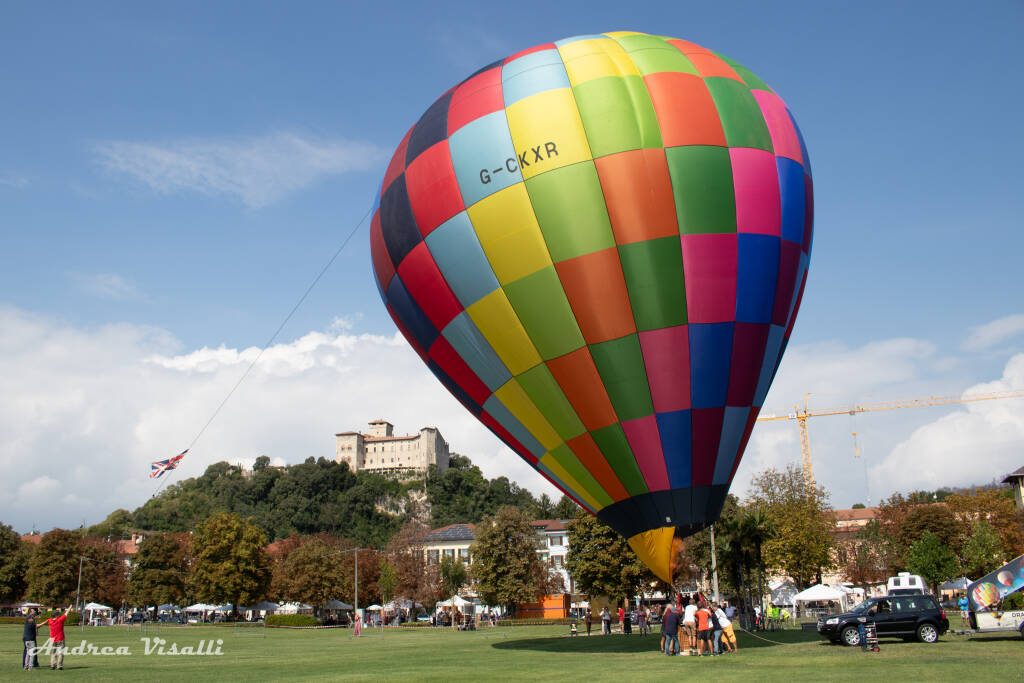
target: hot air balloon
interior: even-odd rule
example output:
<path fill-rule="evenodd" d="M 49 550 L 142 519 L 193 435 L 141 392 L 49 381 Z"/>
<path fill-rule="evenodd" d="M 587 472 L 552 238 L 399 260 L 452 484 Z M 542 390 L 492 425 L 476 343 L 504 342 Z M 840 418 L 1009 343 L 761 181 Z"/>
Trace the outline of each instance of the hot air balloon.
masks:
<path fill-rule="evenodd" d="M 784 101 L 752 72 L 733 60 L 686 41 L 628 31 L 572 37 L 537 46 L 485 66 L 438 98 L 404 136 L 385 173 L 373 212 L 370 250 L 380 294 L 397 327 L 443 385 L 491 431 L 577 503 L 622 534 L 655 575 L 671 581 L 674 538 L 685 538 L 716 520 L 792 330 L 805 283 L 812 238 L 812 181 L 807 152 L 800 132 Z"/>

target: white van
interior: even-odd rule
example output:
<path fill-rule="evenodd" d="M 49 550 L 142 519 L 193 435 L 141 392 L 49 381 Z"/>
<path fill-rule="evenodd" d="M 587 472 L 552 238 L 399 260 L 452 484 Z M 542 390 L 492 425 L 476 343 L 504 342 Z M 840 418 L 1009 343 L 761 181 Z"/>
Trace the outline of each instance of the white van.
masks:
<path fill-rule="evenodd" d="M 889 578 L 887 582 L 887 595 L 894 595 L 923 594 L 928 592 L 927 587 L 924 581 L 920 576 L 912 574 L 908 572 L 900 572 L 897 576 Z"/>

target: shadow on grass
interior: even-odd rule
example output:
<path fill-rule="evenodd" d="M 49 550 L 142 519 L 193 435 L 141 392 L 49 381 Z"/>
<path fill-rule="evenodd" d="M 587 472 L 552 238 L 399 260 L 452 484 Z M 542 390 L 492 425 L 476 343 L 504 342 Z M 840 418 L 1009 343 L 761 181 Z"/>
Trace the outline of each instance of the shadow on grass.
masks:
<path fill-rule="evenodd" d="M 655 634 L 647 636 L 613 634 L 608 636 L 572 636 L 562 634 L 540 637 L 516 639 L 514 633 L 505 640 L 491 644 L 494 649 L 525 650 L 547 652 L 591 654 L 596 653 L 629 653 L 658 652 L 661 635 Z M 741 650 L 745 649 L 769 647 L 781 647 L 789 644 L 820 643 L 827 645 L 816 633 L 807 633 L 796 631 L 783 631 L 752 635 L 744 632 L 737 633 L 738 646 Z"/>

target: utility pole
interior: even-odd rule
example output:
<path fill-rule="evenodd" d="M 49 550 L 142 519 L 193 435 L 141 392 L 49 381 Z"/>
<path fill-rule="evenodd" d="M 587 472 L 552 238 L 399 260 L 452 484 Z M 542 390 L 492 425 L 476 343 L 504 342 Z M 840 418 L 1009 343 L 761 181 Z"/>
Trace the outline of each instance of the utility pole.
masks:
<path fill-rule="evenodd" d="M 80 600 L 80 592 L 82 572 L 84 556 L 80 556 L 80 564 L 78 576 L 78 582 L 76 592 L 75 609 L 78 614 L 79 621 L 84 629 L 84 622 L 79 608 Z"/>
<path fill-rule="evenodd" d="M 357 547 L 354 552 L 354 556 L 355 560 L 354 568 L 355 586 L 354 609 L 358 618 L 358 551 Z"/>
<path fill-rule="evenodd" d="M 713 588 L 714 600 L 716 604 L 720 602 L 716 555 L 714 529 L 712 524 L 710 528 L 711 554 L 711 560 L 713 584 Z"/>

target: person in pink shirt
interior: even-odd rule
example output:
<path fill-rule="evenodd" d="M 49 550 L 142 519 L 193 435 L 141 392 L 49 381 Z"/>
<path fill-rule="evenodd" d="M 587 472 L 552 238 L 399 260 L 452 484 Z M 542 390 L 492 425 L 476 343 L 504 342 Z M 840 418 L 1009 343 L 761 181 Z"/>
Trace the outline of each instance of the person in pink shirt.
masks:
<path fill-rule="evenodd" d="M 50 670 L 62 670 L 64 654 L 66 650 L 65 642 L 64 625 L 72 606 L 70 604 L 60 616 L 47 619 L 44 623 L 40 624 L 40 628 L 47 625 L 50 629 L 50 638 L 53 642 L 50 652 Z"/>

